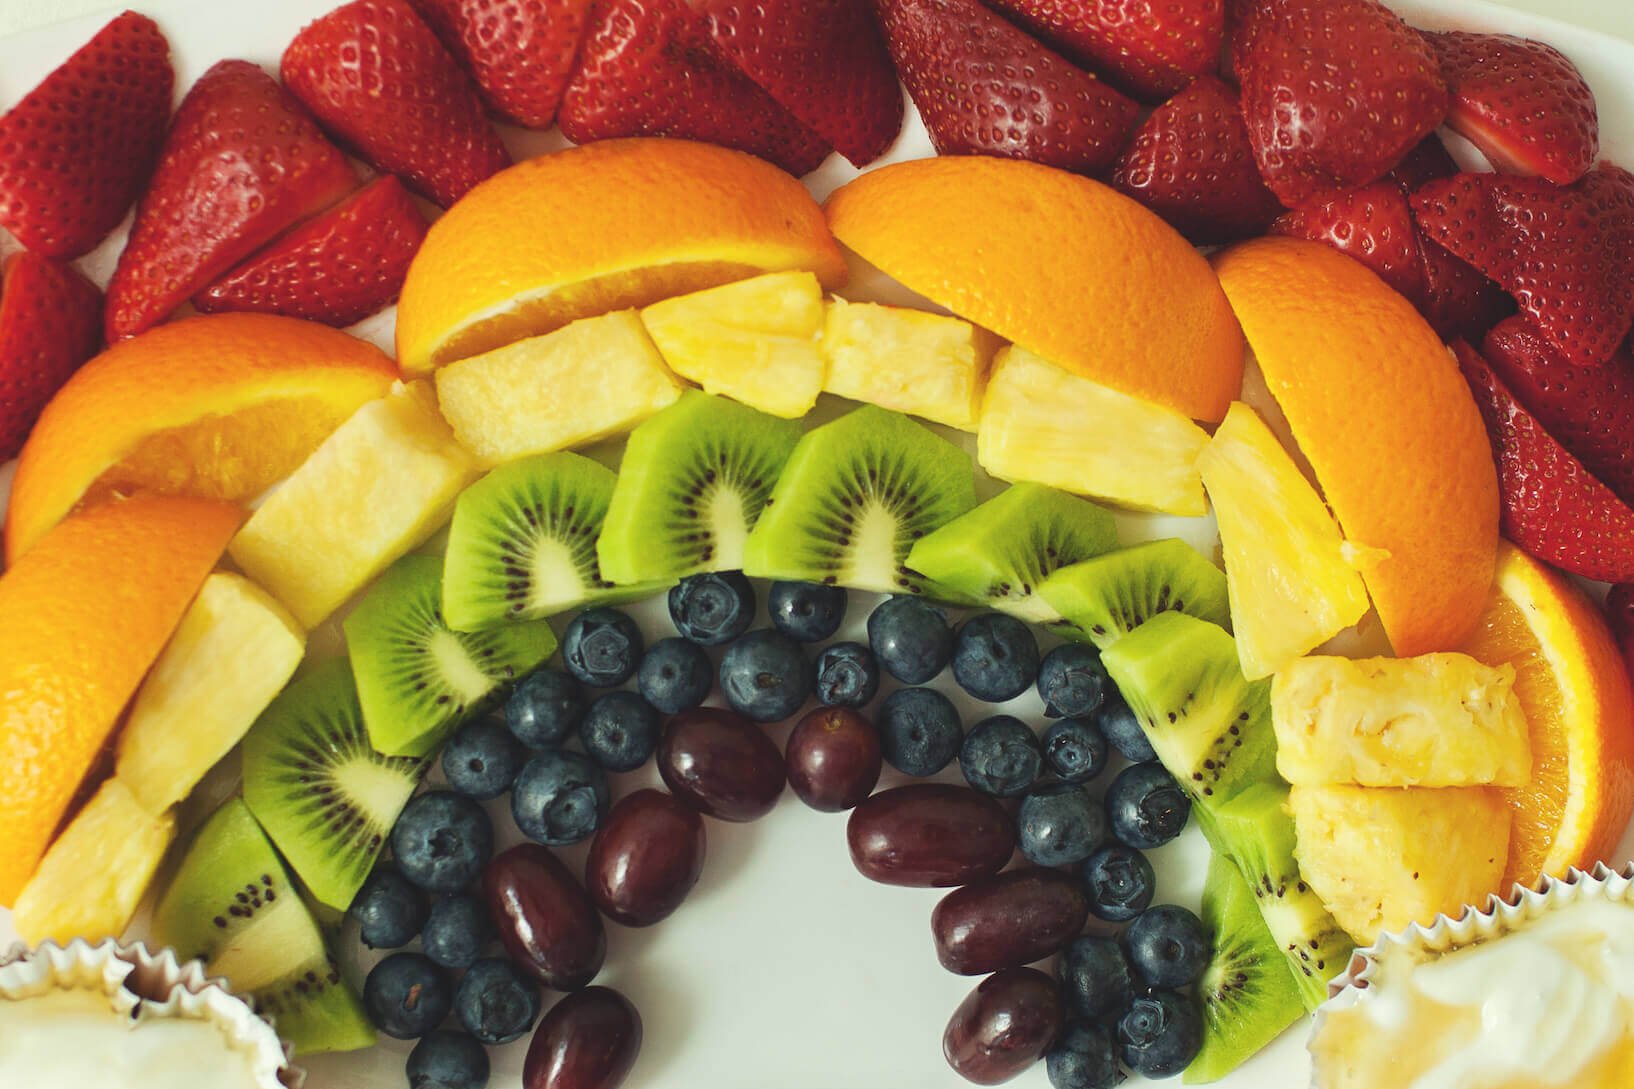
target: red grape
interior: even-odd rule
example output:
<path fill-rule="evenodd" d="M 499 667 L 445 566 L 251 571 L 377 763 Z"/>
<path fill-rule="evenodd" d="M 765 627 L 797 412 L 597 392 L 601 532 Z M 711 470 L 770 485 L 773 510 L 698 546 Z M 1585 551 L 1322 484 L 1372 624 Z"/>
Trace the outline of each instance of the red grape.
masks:
<path fill-rule="evenodd" d="M 959 1006 L 948 1023 L 943 1042 L 944 1054 L 951 1067 L 966 1080 L 982 1085 L 996 1085 L 1020 1075 L 1041 1058 L 1060 1030 L 1062 1015 L 1057 989 L 1051 978 L 1033 968 L 1009 968 L 984 979 Z"/>
<path fill-rule="evenodd" d="M 903 786 L 875 794 L 856 807 L 848 821 L 847 834 L 853 862 L 863 875 L 881 883 L 919 887 L 945 887 L 964 884 L 998 873 L 1010 859 L 1016 843 L 1014 822 L 997 801 L 967 787 L 932 783 Z"/>
<path fill-rule="evenodd" d="M 523 1089 L 615 1089 L 622 1084 L 636 1061 L 642 1041 L 642 1024 L 638 1012 L 624 996 L 611 988 L 594 986 L 559 1001 L 543 1018 L 532 1040 L 524 1064 Z"/>
<path fill-rule="evenodd" d="M 1081 881 L 1065 872 L 1052 869 L 1034 868 L 1011 871 L 952 891 L 940 901 L 932 913 L 932 933 L 939 961 L 950 971 L 964 975 L 980 975 L 1037 961 L 1060 950 L 1082 930 L 1088 914 L 1088 898 Z"/>
<path fill-rule="evenodd" d="M 626 926 L 639 927 L 652 925 L 673 913 L 696 884 L 702 872 L 705 855 L 705 832 L 700 815 L 664 791 L 645 789 L 630 794 L 615 804 L 592 842 L 586 863 L 586 887 L 592 900 L 609 917 Z"/>
<path fill-rule="evenodd" d="M 657 762 L 661 778 L 677 798 L 701 812 L 727 821 L 744 822 L 761 818 L 774 807 L 784 787 L 785 771 L 782 755 L 763 729 L 741 714 L 717 708 L 699 708 L 673 716 L 666 728 L 658 749 Z"/>
<path fill-rule="evenodd" d="M 878 781 L 883 766 L 879 736 L 873 725 L 853 709 L 825 707 L 812 711 L 801 719 L 789 736 L 785 753 L 789 785 L 803 802 L 814 809 L 825 812 L 839 812 L 853 808 L 869 795 Z"/>
<path fill-rule="evenodd" d="M 488 904 L 503 943 L 513 960 L 553 989 L 569 991 L 584 987 L 597 975 L 605 959 L 606 941 L 602 921 L 587 893 L 561 861 L 548 848 L 535 844 L 522 844 L 503 853 L 489 862 L 483 882 Z"/>

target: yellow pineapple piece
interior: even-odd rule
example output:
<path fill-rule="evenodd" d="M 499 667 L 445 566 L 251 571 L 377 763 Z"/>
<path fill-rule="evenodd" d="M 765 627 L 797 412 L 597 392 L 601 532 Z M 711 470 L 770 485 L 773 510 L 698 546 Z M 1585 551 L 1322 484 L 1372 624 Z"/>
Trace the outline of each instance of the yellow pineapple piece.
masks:
<path fill-rule="evenodd" d="M 1249 405 L 1235 402 L 1197 461 L 1202 480 L 1216 515 L 1224 556 L 1233 629 L 1244 674 L 1250 679 L 1265 678 L 1357 622 L 1370 607 L 1363 579 L 1350 560 L 1355 550 L 1345 542 L 1325 504 L 1268 427 Z"/>
<path fill-rule="evenodd" d="M 19 934 L 30 943 L 51 939 L 63 944 L 76 936 L 92 942 L 121 934 L 137 909 L 175 833 L 174 815 L 168 810 L 156 816 L 146 810 L 125 783 L 116 777 L 106 782 L 54 842 L 14 905 L 13 921 Z"/>
<path fill-rule="evenodd" d="M 235 746 L 292 675 L 305 653 L 305 634 L 291 615 L 264 590 L 239 575 L 216 573 L 207 580 L 137 694 L 119 742 L 116 774 L 149 813 L 161 813 L 183 800 L 210 769 Z"/>
<path fill-rule="evenodd" d="M 1312 657 L 1293 662 L 1274 677 L 1271 700 L 1279 773 L 1291 783 L 1317 785 L 1334 783 L 1381 787 L 1523 786 L 1530 781 L 1532 761 L 1527 721 L 1514 687 L 1516 672 L 1507 662 L 1492 667 L 1461 653 L 1434 653 L 1411 659 Z"/>
<path fill-rule="evenodd" d="M 641 311 L 642 322 L 670 369 L 712 394 L 726 396 L 767 413 L 784 418 L 798 418 L 810 411 L 823 387 L 825 364 L 817 345 L 824 315 L 822 289 L 815 275 L 805 270 L 768 274 L 658 302 Z"/>
<path fill-rule="evenodd" d="M 1000 341 L 991 334 L 961 319 L 914 309 L 835 299 L 829 304 L 821 343 L 828 367 L 825 389 L 833 394 L 895 410 L 966 431 L 977 429 L 987 372 Z"/>
<path fill-rule="evenodd" d="M 246 523 L 229 547 L 230 555 L 248 575 L 278 598 L 309 631 L 401 556 L 424 542 L 449 519 L 455 498 L 480 470 L 471 457 L 458 445 L 436 409 L 430 387 L 420 382 L 396 387 L 387 397 L 367 404 L 337 429 Z"/>
<path fill-rule="evenodd" d="M 577 321 L 547 335 L 526 339 L 442 368 L 435 376 L 442 411 L 460 442 L 489 465 L 547 452 L 576 447 L 624 432 L 675 401 L 683 389 L 652 342 L 635 310 L 627 310 Z"/>
<path fill-rule="evenodd" d="M 1395 931 L 1413 923 L 1429 924 L 1439 912 L 1456 916 L 1466 903 L 1482 907 L 1489 893 L 1500 892 L 1508 852 L 1510 814 L 1497 790 L 1481 787 L 1411 789 L 1294 785 L 1289 796 L 1297 843 L 1296 855 L 1303 878 L 1338 922 L 1360 944 L 1370 944 L 1381 931 Z"/>
<path fill-rule="evenodd" d="M 1209 437 L 1200 427 L 1174 410 L 1146 402 L 1071 373 L 1018 346 L 998 352 L 984 399 L 978 433 L 978 460 L 991 475 L 1007 481 L 1032 481 L 1130 508 L 1182 515 L 1203 515 L 1208 508 L 1196 462 Z"/>

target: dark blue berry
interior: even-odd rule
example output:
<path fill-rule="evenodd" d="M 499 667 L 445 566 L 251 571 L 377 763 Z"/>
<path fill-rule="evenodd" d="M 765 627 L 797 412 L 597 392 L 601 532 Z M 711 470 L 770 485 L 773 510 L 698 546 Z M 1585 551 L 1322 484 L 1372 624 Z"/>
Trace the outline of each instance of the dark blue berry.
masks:
<path fill-rule="evenodd" d="M 1136 917 L 1150 905 L 1155 891 L 1155 876 L 1149 861 L 1137 849 L 1115 842 L 1103 847 L 1084 862 L 1083 876 L 1090 903 L 1090 911 L 1098 918 L 1113 922 L 1124 922 Z"/>
<path fill-rule="evenodd" d="M 564 664 L 573 677 L 585 685 L 606 688 L 619 686 L 635 674 L 644 649 L 643 635 L 633 619 L 618 610 L 603 607 L 591 609 L 579 614 L 570 622 L 562 639 L 561 652 Z"/>
<path fill-rule="evenodd" d="M 459 729 L 445 745 L 441 759 L 444 774 L 450 787 L 459 792 L 480 800 L 493 799 L 508 791 L 526 758 L 526 749 L 500 719 L 484 716 Z"/>
<path fill-rule="evenodd" d="M 1077 938 L 1063 950 L 1056 969 L 1064 1004 L 1071 1015 L 1094 1021 L 1117 1015 L 1134 995 L 1134 976 L 1123 949 L 1115 938 L 1084 935 Z"/>
<path fill-rule="evenodd" d="M 416 1045 L 408 1059 L 406 1073 L 410 1089 L 486 1089 L 490 1075 L 490 1062 L 485 1048 L 468 1034 L 452 1031 L 437 1031 L 427 1036 Z"/>
<path fill-rule="evenodd" d="M 789 718 L 805 704 L 813 689 L 813 669 L 799 644 L 774 629 L 761 629 L 742 636 L 726 650 L 720 666 L 720 686 L 729 705 L 738 712 L 758 722 L 774 722 Z"/>
<path fill-rule="evenodd" d="M 1110 688 L 1102 707 L 1095 720 L 1103 735 L 1112 747 L 1133 764 L 1155 760 L 1156 756 L 1145 731 L 1137 717 L 1120 694 Z"/>
<path fill-rule="evenodd" d="M 768 606 L 772 622 L 777 629 L 800 643 L 820 642 L 834 636 L 844 620 L 847 603 L 847 591 L 842 587 L 802 582 L 777 581 L 772 583 L 768 593 Z"/>
<path fill-rule="evenodd" d="M 714 683 L 714 666 L 705 652 L 698 644 L 683 638 L 671 637 L 659 641 L 649 649 L 638 670 L 638 688 L 643 698 L 661 713 L 673 715 L 701 705 L 708 696 Z"/>
<path fill-rule="evenodd" d="M 962 724 L 956 708 L 948 698 L 940 692 L 929 688 L 903 688 L 893 693 L 884 700 L 876 716 L 882 754 L 888 763 L 902 773 L 913 776 L 929 776 L 938 773 L 950 763 L 958 753 L 963 736 Z"/>
<path fill-rule="evenodd" d="M 1027 625 L 1014 617 L 1000 613 L 984 613 L 967 620 L 960 628 L 956 636 L 952 659 L 953 674 L 959 686 L 976 699 L 996 703 L 1013 699 L 1032 686 L 1038 676 L 1039 654 L 1035 637 Z"/>
<path fill-rule="evenodd" d="M 1114 1089 L 1125 1080 L 1119 1067 L 1117 1050 L 1111 1034 L 1104 1027 L 1076 1020 L 1066 1025 L 1045 1057 L 1046 1070 L 1052 1089 Z"/>
<path fill-rule="evenodd" d="M 479 1042 L 490 1045 L 504 1044 L 518 1039 L 532 1028 L 541 1010 L 540 984 L 507 958 L 480 959 L 466 971 L 454 996 L 454 1011 L 464 1028 Z"/>
<path fill-rule="evenodd" d="M 419 887 L 432 892 L 447 893 L 466 889 L 480 874 L 493 851 L 493 827 L 487 814 L 474 799 L 447 790 L 433 790 L 411 799 L 401 813 L 390 837 L 395 862 L 405 877 Z"/>
<path fill-rule="evenodd" d="M 1024 723 L 1008 715 L 996 715 L 978 722 L 966 736 L 959 752 L 959 763 L 966 779 L 978 791 L 998 797 L 1014 797 L 1025 793 L 1037 779 L 1042 767 L 1042 756 L 1038 739 Z"/>
<path fill-rule="evenodd" d="M 637 693 L 620 690 L 604 694 L 593 702 L 580 726 L 580 739 L 586 753 L 604 768 L 613 772 L 631 772 L 647 762 L 656 748 L 662 725 L 658 711 Z"/>
<path fill-rule="evenodd" d="M 513 787 L 511 799 L 513 817 L 521 831 L 530 839 L 548 846 L 564 846 L 584 840 L 594 833 L 608 808 L 610 795 L 606 774 L 594 761 L 580 753 L 564 750 L 538 753 L 525 765 Z"/>
<path fill-rule="evenodd" d="M 1177 905 L 1162 905 L 1148 909 L 1136 918 L 1123 933 L 1122 940 L 1128 960 L 1138 976 L 1149 987 L 1161 989 L 1177 989 L 1191 984 L 1201 976 L 1211 957 L 1211 938 L 1205 926 L 1194 913 Z"/>
<path fill-rule="evenodd" d="M 447 1016 L 452 1006 L 452 988 L 445 972 L 421 953 L 399 952 L 384 958 L 366 977 L 363 994 L 365 1008 L 371 1020 L 382 1033 L 400 1039 L 420 1038 L 438 1027 Z"/>
<path fill-rule="evenodd" d="M 723 645 L 744 633 L 753 621 L 756 609 L 755 593 L 751 583 L 741 572 L 730 571 L 693 575 L 682 579 L 668 594 L 669 611 L 676 630 L 687 639 L 704 646 Z"/>
<path fill-rule="evenodd" d="M 485 904 L 475 896 L 467 893 L 457 893 L 445 897 L 433 904 L 421 934 L 423 952 L 434 962 L 446 968 L 465 969 L 475 962 L 496 936 L 494 925 Z"/>
<path fill-rule="evenodd" d="M 892 598 L 878 606 L 869 617 L 867 624 L 869 643 L 881 667 L 903 684 L 918 685 L 927 683 L 947 666 L 952 657 L 954 636 L 941 610 L 916 597 L 903 596 Z"/>
<path fill-rule="evenodd" d="M 861 708 L 874 698 L 879 688 L 880 676 L 876 658 L 869 648 L 857 642 L 843 642 L 830 645 L 821 652 L 816 663 L 815 689 L 818 700 L 826 706 Z"/>
<path fill-rule="evenodd" d="M 1101 708 L 1112 685 L 1096 648 L 1085 644 L 1067 643 L 1055 648 L 1044 657 L 1037 675 L 1037 689 L 1046 706 L 1046 717 L 1080 717 L 1092 715 Z"/>
<path fill-rule="evenodd" d="M 1191 802 L 1161 763 L 1152 761 L 1132 765 L 1120 772 L 1107 790 L 1105 801 L 1113 835 L 1128 846 L 1144 850 L 1154 848 L 1169 842 L 1179 835 L 1189 819 Z"/>
<path fill-rule="evenodd" d="M 1203 1034 L 1202 1018 L 1195 999 L 1172 991 L 1157 991 L 1134 999 L 1118 1022 L 1117 1034 L 1122 1062 L 1136 1073 L 1149 1078 L 1166 1078 L 1179 1073 L 1187 1067 L 1201 1049 Z"/>
<path fill-rule="evenodd" d="M 1063 718 L 1051 724 L 1041 740 L 1045 767 L 1063 782 L 1077 784 L 1089 782 L 1098 776 L 1106 766 L 1109 754 L 1108 742 L 1093 720 L 1082 718 Z"/>
<path fill-rule="evenodd" d="M 1060 783 L 1037 786 L 1023 798 L 1018 812 L 1019 848 L 1028 860 L 1043 866 L 1061 866 L 1083 861 L 1102 845 L 1107 837 L 1107 822 L 1103 808 L 1079 786 Z"/>
<path fill-rule="evenodd" d="M 515 689 L 505 706 L 505 720 L 512 733 L 527 747 L 536 750 L 551 749 L 560 746 L 576 728 L 585 711 L 586 702 L 579 684 L 571 675 L 555 670 L 539 670 L 525 678 Z"/>
<path fill-rule="evenodd" d="M 350 913 L 359 924 L 361 940 L 367 947 L 377 949 L 395 949 L 407 945 L 419 931 L 426 920 L 429 909 L 423 892 L 391 866 L 379 866 L 368 877 L 352 903 Z"/>

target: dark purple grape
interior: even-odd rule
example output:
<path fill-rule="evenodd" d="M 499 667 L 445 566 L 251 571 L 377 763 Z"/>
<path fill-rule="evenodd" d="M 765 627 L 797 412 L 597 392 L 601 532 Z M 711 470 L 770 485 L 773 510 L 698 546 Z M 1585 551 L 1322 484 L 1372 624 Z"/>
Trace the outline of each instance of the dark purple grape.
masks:
<path fill-rule="evenodd" d="M 1010 968 L 987 977 L 966 997 L 949 1021 L 943 1040 L 944 1054 L 950 1066 L 965 1079 L 978 1085 L 995 1085 L 1011 1079 L 1026 1071 L 1044 1055 L 1060 1029 L 1062 1014 L 1058 995 L 1052 979 L 1033 968 Z"/>
<path fill-rule="evenodd" d="M 545 1015 L 533 1037 L 524 1063 L 523 1089 L 617 1089 L 625 1080 L 639 1055 L 642 1039 L 642 1024 L 637 1010 L 624 996 L 609 987 L 591 987 L 562 999 Z"/>
<path fill-rule="evenodd" d="M 552 989 L 570 991 L 584 987 L 597 975 L 605 959 L 606 941 L 602 920 L 588 894 L 562 862 L 548 848 L 535 844 L 522 844 L 503 853 L 490 862 L 483 878 L 484 892 L 499 935 L 512 959 Z"/>
<path fill-rule="evenodd" d="M 1051 869 L 1021 869 L 954 890 L 940 901 L 932 913 L 932 932 L 939 962 L 951 972 L 964 975 L 980 975 L 1041 960 L 1060 950 L 1082 930 L 1088 914 L 1088 899 L 1081 883 L 1065 872 Z"/>
<path fill-rule="evenodd" d="M 665 730 L 658 749 L 657 762 L 661 778 L 677 798 L 701 812 L 728 821 L 745 822 L 761 818 L 774 807 L 785 785 L 784 759 L 765 731 L 743 715 L 719 708 L 699 708 L 673 716 Z"/>
<path fill-rule="evenodd" d="M 994 800 L 966 787 L 948 784 L 924 783 L 899 787 L 872 795 L 853 810 L 846 830 L 853 863 L 865 877 L 887 884 L 917 887 L 946 887 L 965 884 L 998 873 L 1010 859 L 1016 844 L 1015 825 L 1006 811 Z"/>
<path fill-rule="evenodd" d="M 824 707 L 804 715 L 788 738 L 785 756 L 789 786 L 804 803 L 822 812 L 839 812 L 853 808 L 871 793 L 883 769 L 880 736 L 871 722 L 851 709 Z"/>
<path fill-rule="evenodd" d="M 593 902 L 610 918 L 629 927 L 650 926 L 671 914 L 695 886 L 701 874 L 705 856 L 705 831 L 699 814 L 664 791 L 643 788 L 616 802 L 591 844 L 586 863 L 585 886 Z"/>

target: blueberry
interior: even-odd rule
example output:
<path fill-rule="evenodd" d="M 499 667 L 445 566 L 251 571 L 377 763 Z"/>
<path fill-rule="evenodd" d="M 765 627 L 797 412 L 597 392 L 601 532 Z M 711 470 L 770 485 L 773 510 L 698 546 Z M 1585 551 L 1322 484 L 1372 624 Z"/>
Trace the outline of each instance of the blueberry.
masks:
<path fill-rule="evenodd" d="M 443 771 L 450 787 L 459 792 L 480 800 L 495 798 L 509 790 L 526 757 L 526 750 L 500 719 L 485 716 L 461 728 L 445 745 L 441 759 Z"/>
<path fill-rule="evenodd" d="M 812 583 L 779 581 L 772 583 L 768 595 L 768 605 L 772 622 L 777 629 L 800 643 L 820 642 L 834 636 L 846 616 L 847 594 L 845 588 Z"/>
<path fill-rule="evenodd" d="M 484 903 L 474 895 L 458 892 L 438 900 L 432 907 L 421 934 L 423 951 L 432 961 L 446 968 L 463 969 L 473 964 L 497 935 L 492 920 Z"/>
<path fill-rule="evenodd" d="M 1207 929 L 1195 913 L 1175 905 L 1164 905 L 1148 909 L 1135 919 L 1123 933 L 1122 939 L 1128 960 L 1140 978 L 1151 988 L 1176 989 L 1189 985 L 1201 976 L 1211 956 L 1211 941 Z"/>
<path fill-rule="evenodd" d="M 1052 1089 L 1114 1089 L 1125 1080 L 1119 1067 L 1117 1049 L 1110 1033 L 1103 1027 L 1079 1021 L 1068 1023 L 1059 1034 L 1045 1057 L 1046 1070 Z"/>
<path fill-rule="evenodd" d="M 1107 692 L 1112 686 L 1098 652 L 1094 647 L 1082 644 L 1066 643 L 1053 649 L 1044 658 L 1037 675 L 1037 689 L 1046 706 L 1046 717 L 1081 717 L 1093 715 L 1103 705 Z"/>
<path fill-rule="evenodd" d="M 1117 1023 L 1117 1036 L 1123 1063 L 1136 1073 L 1149 1078 L 1166 1078 L 1179 1073 L 1187 1067 L 1201 1049 L 1203 1033 L 1202 1019 L 1195 999 L 1172 991 L 1157 991 L 1134 999 Z"/>
<path fill-rule="evenodd" d="M 575 730 L 586 709 L 585 698 L 577 681 L 566 673 L 554 670 L 539 670 L 525 678 L 515 689 L 505 706 L 505 720 L 512 733 L 527 747 L 538 750 L 557 748 Z"/>
<path fill-rule="evenodd" d="M 524 766 L 513 788 L 511 800 L 513 818 L 525 836 L 543 845 L 557 847 L 582 841 L 594 833 L 608 809 L 610 794 L 605 772 L 590 758 L 572 751 L 557 750 L 536 754 Z"/>
<path fill-rule="evenodd" d="M 621 685 L 635 674 L 644 649 L 643 635 L 635 622 L 626 614 L 617 610 L 603 607 L 591 609 L 579 614 L 568 625 L 561 644 L 562 659 L 569 673 L 586 686 L 607 688 Z"/>
<path fill-rule="evenodd" d="M 1025 793 L 1037 779 L 1042 766 L 1042 756 L 1038 739 L 1024 723 L 1008 715 L 996 715 L 978 722 L 966 736 L 959 752 L 959 761 L 966 780 L 980 792 L 999 797 L 1014 797 Z"/>
<path fill-rule="evenodd" d="M 1127 1006 L 1134 993 L 1134 975 L 1123 950 L 1116 939 L 1085 934 L 1075 939 L 1063 951 L 1056 968 L 1062 999 L 1069 1013 L 1094 1022 L 1115 1015 Z"/>
<path fill-rule="evenodd" d="M 1038 677 L 1039 654 L 1035 637 L 1027 625 L 1014 617 L 999 613 L 984 613 L 967 620 L 957 632 L 952 658 L 953 675 L 960 686 L 974 698 L 988 702 L 1005 702 L 1018 696 L 1029 688 Z"/>
<path fill-rule="evenodd" d="M 434 790 L 411 799 L 401 813 L 391 834 L 391 846 L 397 865 L 405 877 L 418 886 L 431 892 L 456 892 L 468 887 L 480 874 L 493 850 L 493 827 L 487 814 L 474 799 L 450 791 Z"/>
<path fill-rule="evenodd" d="M 941 692 L 928 688 L 903 688 L 885 698 L 876 716 L 882 754 L 888 763 L 902 773 L 913 776 L 929 776 L 938 773 L 950 763 L 958 753 L 963 736 L 962 724 L 953 703 Z"/>
<path fill-rule="evenodd" d="M 1110 689 L 1095 722 L 1111 746 L 1132 763 L 1141 763 L 1155 760 L 1156 756 L 1145 731 L 1137 717 L 1120 694 L 1114 689 Z"/>
<path fill-rule="evenodd" d="M 593 702 L 580 726 L 579 733 L 585 752 L 604 768 L 613 772 L 633 771 L 646 763 L 655 750 L 662 725 L 658 712 L 637 693 L 622 690 L 605 693 Z"/>
<path fill-rule="evenodd" d="M 464 973 L 454 997 L 454 1010 L 464 1028 L 479 1042 L 490 1045 L 504 1044 L 518 1039 L 532 1028 L 541 1011 L 540 984 L 507 958 L 487 958 L 477 961 Z"/>
<path fill-rule="evenodd" d="M 867 627 L 870 646 L 883 669 L 905 685 L 921 685 L 931 680 L 947 666 L 952 657 L 954 638 L 945 616 L 940 610 L 918 598 L 902 596 L 892 598 L 878 606 L 869 617 Z"/>
<path fill-rule="evenodd" d="M 448 1014 L 452 1003 L 452 990 L 447 975 L 428 958 L 419 953 L 399 952 L 386 957 L 369 972 L 364 984 L 363 1001 L 370 1019 L 382 1033 L 400 1039 L 411 1039 L 423 1036 L 439 1026 Z"/>
<path fill-rule="evenodd" d="M 638 672 L 638 689 L 647 702 L 663 714 L 675 714 L 700 706 L 708 696 L 714 684 L 714 666 L 701 646 L 684 638 L 671 637 L 659 641 L 650 648 L 643 659 Z"/>
<path fill-rule="evenodd" d="M 1063 718 L 1049 726 L 1041 740 L 1045 766 L 1063 782 L 1077 784 L 1089 782 L 1098 776 L 1106 766 L 1109 754 L 1108 742 L 1094 721 L 1084 718 Z"/>
<path fill-rule="evenodd" d="M 1100 919 L 1113 922 L 1123 922 L 1134 918 L 1149 906 L 1154 895 L 1155 877 L 1149 861 L 1137 850 L 1116 841 L 1102 848 L 1084 862 L 1083 877 L 1089 897 L 1091 913 Z"/>
<path fill-rule="evenodd" d="M 407 945 L 424 924 L 429 909 L 423 892 L 394 868 L 380 865 L 370 874 L 352 903 L 349 914 L 359 922 L 361 939 L 366 946 L 375 949 L 395 949 Z"/>
<path fill-rule="evenodd" d="M 729 647 L 722 658 L 720 669 L 720 685 L 728 703 L 734 710 L 758 722 L 773 722 L 787 719 L 800 709 L 812 693 L 814 681 L 812 665 L 805 657 L 800 645 L 774 629 L 760 629 L 743 636 Z"/>
<path fill-rule="evenodd" d="M 880 682 L 879 668 L 873 652 L 867 646 L 854 642 L 843 642 L 830 645 L 821 652 L 816 663 L 815 689 L 818 700 L 826 706 L 861 708 L 876 696 Z"/>
<path fill-rule="evenodd" d="M 409 1057 L 406 1069 L 409 1089 L 486 1089 L 490 1074 L 490 1063 L 486 1050 L 475 1039 L 463 1033 L 451 1031 L 437 1031 L 427 1036 L 416 1045 Z"/>
<path fill-rule="evenodd" d="M 1163 845 L 1179 835 L 1189 819 L 1191 802 L 1161 763 L 1152 761 L 1132 765 L 1120 772 L 1107 791 L 1105 801 L 1112 831 L 1116 838 L 1131 847 L 1144 850 Z"/>
<path fill-rule="evenodd" d="M 1056 783 L 1036 787 L 1023 798 L 1018 812 L 1019 846 L 1024 857 L 1040 866 L 1061 866 L 1083 861 L 1104 843 L 1107 837 L 1107 823 L 1103 808 L 1079 786 Z"/>
<path fill-rule="evenodd" d="M 729 571 L 695 575 L 684 578 L 668 592 L 668 608 L 676 630 L 687 639 L 704 646 L 715 646 L 730 642 L 748 629 L 755 616 L 756 602 L 754 588 L 741 572 Z"/>

